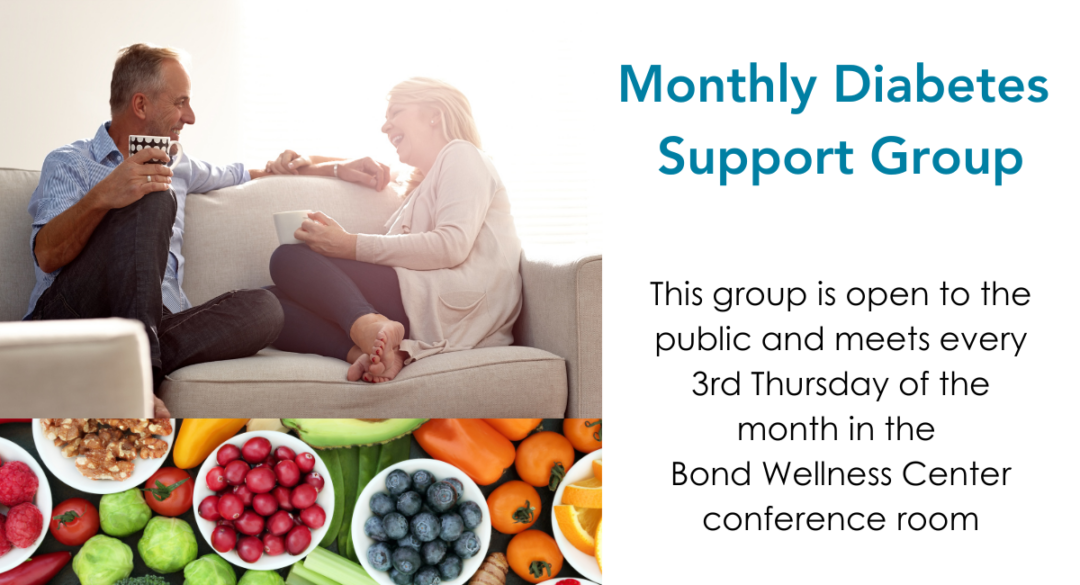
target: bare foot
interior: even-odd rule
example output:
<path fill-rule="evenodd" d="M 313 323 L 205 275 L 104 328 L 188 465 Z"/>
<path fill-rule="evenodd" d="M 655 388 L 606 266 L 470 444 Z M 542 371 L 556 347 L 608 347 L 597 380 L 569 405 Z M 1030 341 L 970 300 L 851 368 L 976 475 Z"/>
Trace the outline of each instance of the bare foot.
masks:
<path fill-rule="evenodd" d="M 403 368 L 405 359 L 409 356 L 404 352 L 395 350 L 385 352 L 378 364 L 372 363 L 363 377 L 365 381 L 377 383 L 387 382 L 395 378 L 396 376 Z M 371 358 L 374 363 L 375 358 Z M 378 367 L 379 371 L 375 371 Z"/>
<path fill-rule="evenodd" d="M 370 314 L 362 316 L 355 321 L 351 327 L 349 333 L 351 339 L 359 350 L 370 355 L 373 359 L 371 363 L 378 363 L 383 353 L 389 348 L 397 348 L 404 336 L 404 328 L 402 324 L 391 320 L 381 314 Z"/>
<path fill-rule="evenodd" d="M 367 354 L 361 354 L 353 363 L 350 367 L 347 373 L 347 380 L 352 381 L 359 381 L 366 373 L 370 365 L 370 356 Z"/>
<path fill-rule="evenodd" d="M 372 345 L 372 365 L 375 366 L 382 362 L 383 358 L 383 354 L 389 354 L 401 347 L 403 338 L 405 340 L 405 326 L 395 321 L 384 321 L 380 326 L 378 331 L 375 336 L 375 341 Z M 374 373 L 380 373 L 377 369 Z"/>
<path fill-rule="evenodd" d="M 154 396 L 154 418 L 162 418 L 167 419 L 172 418 L 170 413 L 165 404 L 158 396 Z"/>

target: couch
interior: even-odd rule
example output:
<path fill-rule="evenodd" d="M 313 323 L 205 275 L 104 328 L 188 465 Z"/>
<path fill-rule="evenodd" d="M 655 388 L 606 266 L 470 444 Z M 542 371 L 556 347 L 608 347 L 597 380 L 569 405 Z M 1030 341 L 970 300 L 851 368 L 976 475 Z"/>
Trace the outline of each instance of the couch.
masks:
<path fill-rule="evenodd" d="M 338 359 L 266 349 L 251 357 L 189 366 L 168 374 L 158 393 L 175 416 L 184 417 L 418 417 L 588 417 L 601 416 L 601 256 L 566 259 L 537 258 L 527 250 L 522 254 L 523 309 L 514 331 L 516 345 L 440 354 L 411 364 L 393 381 L 381 384 L 345 381 L 348 364 Z M 350 232 L 379 233 L 400 199 L 390 189 L 380 192 L 333 179 L 317 177 L 267 177 L 243 185 L 187 198 L 184 254 L 186 261 L 184 289 L 192 303 L 199 304 L 226 290 L 269 286 L 268 260 L 278 243 L 271 213 L 297 209 L 319 209 L 338 220 Z M 16 321 L 23 316 L 34 282 L 27 204 L 39 178 L 36 171 L 0 168 L 0 321 Z M 65 401 L 84 392 L 69 382 L 42 382 L 40 390 Z M 0 338 L 10 337 L 15 325 L 0 323 Z M 52 367 L 63 371 L 64 364 L 52 362 Z"/>

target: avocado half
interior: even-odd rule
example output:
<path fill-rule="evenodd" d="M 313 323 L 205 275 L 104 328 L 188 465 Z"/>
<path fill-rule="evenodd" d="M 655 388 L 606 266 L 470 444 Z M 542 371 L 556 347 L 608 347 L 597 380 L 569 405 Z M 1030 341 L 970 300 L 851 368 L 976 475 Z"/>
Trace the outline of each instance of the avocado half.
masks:
<path fill-rule="evenodd" d="M 320 449 L 327 449 L 382 444 L 411 433 L 429 419 L 313 419 L 282 419 L 282 423 L 287 427 L 296 431 L 301 439 L 310 446 Z"/>

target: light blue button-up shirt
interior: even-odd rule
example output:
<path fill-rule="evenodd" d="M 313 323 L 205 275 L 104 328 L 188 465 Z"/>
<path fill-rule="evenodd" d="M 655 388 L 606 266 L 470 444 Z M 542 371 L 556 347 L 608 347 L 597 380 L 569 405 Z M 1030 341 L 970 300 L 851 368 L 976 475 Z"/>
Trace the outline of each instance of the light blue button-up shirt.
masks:
<path fill-rule="evenodd" d="M 35 239 L 41 227 L 76 203 L 124 160 L 108 132 L 110 122 L 104 122 L 92 139 L 78 141 L 53 151 L 45 158 L 39 183 L 30 200 L 28 211 L 32 218 L 31 253 L 35 260 L 36 284 L 31 296 L 26 318 L 33 311 L 39 298 L 55 280 L 62 268 L 47 274 L 38 267 L 33 252 Z M 175 313 L 192 307 L 182 290 L 184 263 L 182 252 L 186 197 L 187 193 L 203 193 L 249 181 L 251 177 L 240 162 L 220 168 L 188 157 L 186 153 L 174 168 L 171 187 L 177 198 L 177 212 L 172 231 L 167 269 L 162 284 L 162 299 L 165 307 Z"/>

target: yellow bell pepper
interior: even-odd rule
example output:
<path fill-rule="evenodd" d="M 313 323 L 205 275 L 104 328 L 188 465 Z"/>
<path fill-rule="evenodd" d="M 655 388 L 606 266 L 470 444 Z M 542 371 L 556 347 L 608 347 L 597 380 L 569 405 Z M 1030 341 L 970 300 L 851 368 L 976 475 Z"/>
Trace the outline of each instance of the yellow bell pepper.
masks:
<path fill-rule="evenodd" d="M 247 424 L 249 419 L 184 419 L 182 423 L 175 443 L 172 450 L 173 460 L 176 467 L 183 469 L 189 469 L 197 466 L 203 462 L 213 450 L 232 437 Z"/>

